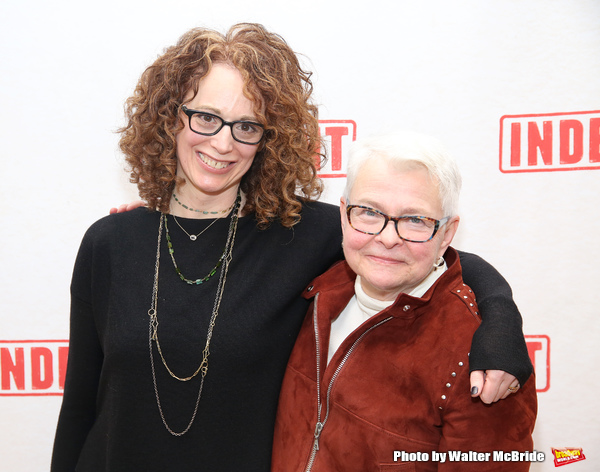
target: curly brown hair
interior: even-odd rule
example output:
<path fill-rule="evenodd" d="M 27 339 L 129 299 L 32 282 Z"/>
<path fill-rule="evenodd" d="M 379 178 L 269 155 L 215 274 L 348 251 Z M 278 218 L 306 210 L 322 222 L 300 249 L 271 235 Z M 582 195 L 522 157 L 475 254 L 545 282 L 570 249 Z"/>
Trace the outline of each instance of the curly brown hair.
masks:
<path fill-rule="evenodd" d="M 168 48 L 142 75 L 132 96 L 125 103 L 127 124 L 119 130 L 121 136 L 119 144 L 131 171 L 131 182 L 137 184 L 140 197 L 147 201 L 149 207 L 168 213 L 171 196 L 176 184 L 184 182 L 177 175 L 176 135 L 185 125 L 180 116 L 180 109 L 188 92 L 197 93 L 201 79 L 208 74 L 213 63 L 230 63 L 239 70 L 244 80 L 244 94 L 253 101 L 257 120 L 265 126 L 265 135 L 251 167 L 242 180 L 241 187 L 247 196 L 244 212 L 255 212 L 258 226 L 264 228 L 277 219 L 288 228 L 300 221 L 301 201 L 319 198 L 324 187 L 317 175 L 317 162 L 324 158 L 318 123 L 318 110 L 311 100 L 313 88 L 310 78 L 312 73 L 302 68 L 296 55 L 281 36 L 267 31 L 261 24 L 241 23 L 231 27 L 225 36 L 211 29 L 196 28 L 185 33 L 174 46 Z"/>

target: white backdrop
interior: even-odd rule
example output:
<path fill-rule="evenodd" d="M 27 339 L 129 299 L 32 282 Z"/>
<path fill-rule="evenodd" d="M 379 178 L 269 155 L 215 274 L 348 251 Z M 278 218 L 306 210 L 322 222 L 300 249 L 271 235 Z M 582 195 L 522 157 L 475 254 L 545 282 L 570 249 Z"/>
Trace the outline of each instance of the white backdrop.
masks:
<path fill-rule="evenodd" d="M 323 199 L 337 203 L 341 189 L 345 151 L 354 131 L 358 137 L 391 128 L 409 128 L 441 137 L 459 161 L 464 180 L 461 209 L 462 222 L 454 246 L 479 254 L 496 266 L 510 282 L 523 316 L 538 374 L 539 415 L 534 436 L 536 450 L 546 454 L 546 462 L 532 465 L 532 471 L 554 470 L 551 448 L 582 448 L 587 459 L 567 466 L 575 471 L 598 471 L 600 453 L 598 351 L 599 316 L 597 263 L 600 259 L 600 178 L 597 136 L 600 105 L 600 6 L 599 0 L 464 0 L 396 1 L 311 0 L 291 3 L 265 0 L 216 2 L 175 0 L 169 2 L 142 0 L 92 2 L 74 1 L 11 0 L 0 3 L 0 203 L 0 471 L 47 471 L 60 401 L 59 348 L 68 337 L 69 285 L 75 255 L 85 229 L 114 205 L 136 199 L 136 189 L 128 182 L 114 132 L 123 122 L 122 106 L 144 68 L 188 28 L 205 25 L 223 31 L 238 21 L 256 21 L 281 34 L 295 50 L 305 55 L 304 64 L 313 71 L 323 127 L 350 127 L 350 134 L 331 144 L 329 152 L 341 152 L 341 169 L 323 168 L 328 188 Z M 521 160 L 516 162 L 517 136 L 509 133 L 521 126 Z M 559 126 L 579 122 L 561 136 Z M 530 163 L 527 156 L 532 148 L 536 162 Z M 554 134 L 543 134 L 544 121 Z"/>

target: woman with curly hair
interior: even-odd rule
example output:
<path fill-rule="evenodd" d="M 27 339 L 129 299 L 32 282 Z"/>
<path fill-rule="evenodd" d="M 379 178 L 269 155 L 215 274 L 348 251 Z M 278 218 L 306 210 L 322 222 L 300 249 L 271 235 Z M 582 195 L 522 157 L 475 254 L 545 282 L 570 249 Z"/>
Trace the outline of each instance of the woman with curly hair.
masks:
<path fill-rule="evenodd" d="M 277 400 L 286 364 L 308 304 L 299 296 L 308 283 L 342 257 L 339 207 L 316 201 L 323 187 L 316 174 L 320 141 L 316 106 L 311 103 L 311 74 L 303 70 L 294 52 L 281 37 L 256 24 L 234 25 L 226 35 L 207 29 L 192 29 L 145 70 L 126 106 L 127 123 L 121 130 L 120 146 L 131 168 L 131 178 L 148 207 L 102 218 L 86 232 L 77 257 L 71 287 L 70 347 L 62 410 L 59 417 L 52 462 L 52 471 L 269 470 Z M 461 254 L 466 280 L 477 292 L 486 322 L 475 338 L 471 369 L 502 369 L 517 375 L 522 383 L 531 371 L 520 328 L 520 316 L 512 301 L 509 287 L 497 272 L 477 256 Z M 503 384 L 515 378 L 506 373 L 485 384 L 492 402 L 504 396 Z M 492 354 L 499 344 L 506 350 L 504 355 Z"/>

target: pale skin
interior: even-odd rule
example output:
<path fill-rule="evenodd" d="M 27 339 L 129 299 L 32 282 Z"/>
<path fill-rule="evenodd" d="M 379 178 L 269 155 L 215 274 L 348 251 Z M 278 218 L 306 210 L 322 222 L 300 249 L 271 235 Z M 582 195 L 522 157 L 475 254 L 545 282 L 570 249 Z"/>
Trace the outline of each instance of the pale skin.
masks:
<path fill-rule="evenodd" d="M 176 135 L 177 157 L 177 175 L 184 183 L 177 186 L 176 190 L 179 200 L 185 202 L 190 208 L 200 208 L 206 211 L 218 211 L 230 207 L 236 197 L 241 180 L 251 166 L 259 146 L 258 144 L 247 144 L 234 140 L 230 126 L 224 126 L 217 134 L 206 136 L 194 132 L 190 129 L 188 117 L 180 111 L 185 127 Z M 226 121 L 257 121 L 254 111 L 254 103 L 243 94 L 244 81 L 241 74 L 233 65 L 225 63 L 215 63 L 208 74 L 201 80 L 196 95 L 189 91 L 184 100 L 185 104 L 189 109 L 214 114 Z M 176 216 L 198 218 L 210 218 L 210 214 L 186 211 L 171 198 L 170 213 Z M 111 214 L 132 210 L 146 203 L 140 200 L 109 209 Z"/>
<path fill-rule="evenodd" d="M 250 145 L 234 140 L 230 126 L 224 126 L 216 135 L 206 136 L 193 132 L 189 127 L 189 121 L 185 116 L 186 126 L 176 135 L 177 157 L 177 176 L 185 181 L 185 185 L 179 185 L 176 190 L 180 200 L 186 202 L 188 206 L 209 211 L 226 209 L 232 204 L 236 197 L 241 180 L 251 166 L 259 146 L 258 144 Z M 189 109 L 214 114 L 227 121 L 243 120 L 257 122 L 253 102 L 246 97 L 243 91 L 244 83 L 241 73 L 232 65 L 221 63 L 215 63 L 209 72 L 200 82 L 197 94 L 188 93 L 184 101 Z M 193 216 L 189 212 L 172 200 L 170 208 L 172 215 L 185 217 Z M 196 213 L 194 217 L 202 217 L 205 215 Z"/>
<path fill-rule="evenodd" d="M 346 213 L 346 200 L 342 197 L 340 208 L 344 241 L 344 252 L 348 263 L 355 272 L 361 275 L 363 289 L 370 296 L 384 300 L 393 300 L 402 292 L 408 292 L 422 281 L 432 269 L 434 263 L 445 251 L 450 244 L 458 227 L 459 219 L 456 215 L 440 228 L 433 239 L 425 243 L 414 243 L 403 241 L 396 232 L 392 222 L 378 235 L 369 235 L 357 232 L 349 226 Z M 444 216 L 437 190 L 424 169 L 400 170 L 383 161 L 371 161 L 363 167 L 354 184 L 350 196 L 350 204 L 368 206 L 394 216 L 416 214 L 440 219 Z M 472 371 L 470 378 L 472 397 L 478 397 L 485 403 L 489 404 L 509 396 L 511 392 L 508 387 L 519 388 L 518 380 L 512 375 L 500 370 Z"/>

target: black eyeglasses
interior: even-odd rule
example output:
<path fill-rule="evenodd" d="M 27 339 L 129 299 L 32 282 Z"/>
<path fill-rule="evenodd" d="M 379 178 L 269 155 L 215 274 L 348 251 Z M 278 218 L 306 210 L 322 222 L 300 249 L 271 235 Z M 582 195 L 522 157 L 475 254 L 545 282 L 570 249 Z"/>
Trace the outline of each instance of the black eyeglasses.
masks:
<path fill-rule="evenodd" d="M 394 222 L 396 231 L 399 237 L 406 241 L 418 243 L 426 242 L 432 239 L 440 228 L 449 220 L 449 216 L 439 220 L 422 216 L 410 216 L 392 217 L 378 210 L 369 207 L 357 205 L 347 205 L 346 210 L 348 220 L 353 229 L 364 234 L 377 235 L 381 233 L 390 221 Z"/>
<path fill-rule="evenodd" d="M 183 104 L 182 109 L 189 119 L 189 126 L 192 131 L 198 134 L 206 136 L 212 136 L 217 134 L 226 125 L 230 127 L 233 139 L 244 144 L 255 145 L 260 142 L 264 134 L 264 128 L 261 124 L 249 121 L 237 121 L 229 122 L 224 120 L 217 115 L 206 112 L 189 109 Z"/>

